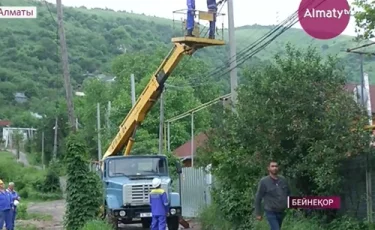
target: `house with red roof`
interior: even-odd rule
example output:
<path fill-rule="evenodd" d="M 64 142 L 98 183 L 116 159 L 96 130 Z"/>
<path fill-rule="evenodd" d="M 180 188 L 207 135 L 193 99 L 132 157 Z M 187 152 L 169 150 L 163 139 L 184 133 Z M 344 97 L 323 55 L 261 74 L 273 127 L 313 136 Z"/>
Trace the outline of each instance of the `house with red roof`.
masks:
<path fill-rule="evenodd" d="M 185 143 L 174 150 L 174 155 L 181 159 L 183 163 L 183 167 L 191 167 L 192 152 L 191 151 L 191 140 L 190 140 Z M 207 135 L 205 133 L 201 133 L 194 137 L 194 145 L 193 150 L 194 154 L 196 154 L 196 150 L 204 145 L 206 140 L 208 139 Z"/>

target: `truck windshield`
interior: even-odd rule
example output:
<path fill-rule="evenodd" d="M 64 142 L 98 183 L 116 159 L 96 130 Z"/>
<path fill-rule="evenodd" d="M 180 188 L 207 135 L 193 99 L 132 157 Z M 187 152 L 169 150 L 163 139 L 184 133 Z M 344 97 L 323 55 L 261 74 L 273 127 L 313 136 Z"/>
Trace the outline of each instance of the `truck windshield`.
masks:
<path fill-rule="evenodd" d="M 167 175 L 167 166 L 165 158 L 124 158 L 120 159 L 114 159 L 109 161 L 109 177 L 124 176 L 152 176 L 156 175 L 160 176 L 163 175 Z"/>

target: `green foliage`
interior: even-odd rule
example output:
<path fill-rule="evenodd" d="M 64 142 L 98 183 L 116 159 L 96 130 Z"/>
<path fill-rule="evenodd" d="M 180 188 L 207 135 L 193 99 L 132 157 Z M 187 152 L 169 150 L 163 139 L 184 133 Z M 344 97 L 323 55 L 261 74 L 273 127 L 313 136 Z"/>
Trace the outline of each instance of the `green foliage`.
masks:
<path fill-rule="evenodd" d="M 202 208 L 200 211 L 198 218 L 201 225 L 202 230 L 213 230 L 211 229 L 220 230 L 233 230 L 232 226 L 230 222 L 226 221 L 217 204 L 213 203 L 210 205 Z"/>
<path fill-rule="evenodd" d="M 113 229 L 112 226 L 107 223 L 107 222 L 99 220 L 91 220 L 93 221 L 89 221 L 79 230 L 111 230 Z"/>
<path fill-rule="evenodd" d="M 40 200 L 53 200 L 61 198 L 62 195 L 60 190 L 46 190 L 49 186 L 47 179 L 47 175 L 44 171 L 31 167 L 25 167 L 18 163 L 17 163 L 11 153 L 0 152 L 0 171 L 1 179 L 7 182 L 15 181 L 16 189 L 20 196 L 25 199 Z"/>
<path fill-rule="evenodd" d="M 89 168 L 87 162 L 87 153 L 81 137 L 77 134 L 71 134 L 67 142 L 67 153 L 66 157 L 67 171 L 67 199 L 66 197 L 67 207 L 65 217 L 65 228 L 71 230 L 77 230 L 84 226 L 86 222 L 96 218 L 99 212 L 100 205 L 102 204 L 103 197 L 101 185 L 99 177 L 94 173 L 89 171 Z"/>
<path fill-rule="evenodd" d="M 282 229 L 285 230 L 318 230 L 316 229 L 325 230 L 359 230 L 368 229 L 365 224 L 355 219 L 345 216 L 336 219 L 328 224 L 322 223 L 322 219 L 316 216 L 305 217 L 301 211 L 295 210 L 288 210 L 288 211 L 284 219 Z M 201 224 L 202 230 L 233 230 L 237 229 L 229 222 L 225 221 L 218 205 L 214 203 L 209 206 L 202 209 L 199 215 L 199 220 Z M 269 230 L 269 224 L 265 218 L 261 221 L 256 221 L 251 229 L 258 230 Z"/>
<path fill-rule="evenodd" d="M 276 160 L 282 166 L 282 174 L 290 179 L 296 190 L 296 194 L 323 195 L 339 195 L 343 192 L 342 185 L 345 179 L 340 172 L 343 160 L 368 152 L 369 134 L 362 130 L 366 123 L 364 113 L 349 95 L 343 89 L 345 82 L 345 76 L 334 58 L 323 60 L 313 48 L 303 51 L 288 46 L 286 54 L 282 56 L 276 56 L 273 63 L 258 70 L 244 75 L 249 83 L 240 87 L 238 95 L 237 115 L 230 113 L 226 114 L 224 121 L 219 127 L 209 134 L 210 139 L 207 148 L 212 153 L 198 154 L 203 165 L 213 164 L 213 172 L 218 181 L 213 194 L 214 200 L 218 203 L 223 216 L 237 229 L 251 229 L 253 225 L 252 209 L 257 183 L 262 176 L 266 175 L 266 167 L 271 159 Z"/>
<path fill-rule="evenodd" d="M 375 7 L 374 3 L 375 3 L 373 0 L 355 0 L 353 4 L 355 6 L 354 10 L 355 10 L 354 14 L 356 22 L 357 29 L 360 36 L 369 39 L 374 37 L 375 21 Z"/>

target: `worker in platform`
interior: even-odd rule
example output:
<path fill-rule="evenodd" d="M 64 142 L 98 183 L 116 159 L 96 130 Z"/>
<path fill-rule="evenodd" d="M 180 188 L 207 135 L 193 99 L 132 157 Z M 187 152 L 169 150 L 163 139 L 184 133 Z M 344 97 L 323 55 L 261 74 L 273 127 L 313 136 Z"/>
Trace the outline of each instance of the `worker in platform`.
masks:
<path fill-rule="evenodd" d="M 168 208 L 169 204 L 166 192 L 162 189 L 161 188 L 161 179 L 159 178 L 154 178 L 152 182 L 152 186 L 153 188 L 150 193 L 150 201 L 152 216 L 151 230 L 165 230 L 167 226 L 166 221 L 168 212 Z"/>
<path fill-rule="evenodd" d="M 217 5 L 216 0 L 207 0 L 207 4 L 208 12 L 212 12 L 213 14 L 213 21 L 210 21 L 209 30 L 209 38 L 214 39 L 215 37 L 216 25 L 216 21 Z"/>
<path fill-rule="evenodd" d="M 194 23 L 195 9 L 195 0 L 187 0 L 187 9 L 188 7 L 187 14 L 186 26 L 187 32 L 187 36 L 193 36 Z M 210 21 L 209 30 L 209 38 L 215 39 L 216 21 L 217 5 L 216 0 L 207 0 L 207 5 L 208 11 L 213 13 L 214 15 L 214 20 L 212 21 Z"/>
<path fill-rule="evenodd" d="M 195 0 L 187 0 L 187 18 L 186 22 L 187 36 L 193 36 L 194 23 L 195 9 Z"/>

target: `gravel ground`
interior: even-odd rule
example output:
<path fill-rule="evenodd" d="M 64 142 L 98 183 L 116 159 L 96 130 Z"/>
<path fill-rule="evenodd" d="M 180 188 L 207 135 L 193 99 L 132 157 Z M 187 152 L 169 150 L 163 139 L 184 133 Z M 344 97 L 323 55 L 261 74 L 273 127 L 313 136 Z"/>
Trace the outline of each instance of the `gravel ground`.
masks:
<path fill-rule="evenodd" d="M 28 209 L 28 213 L 35 213 L 47 215 L 50 215 L 54 218 L 50 221 L 23 220 L 17 221 L 16 225 L 20 226 L 33 225 L 39 229 L 44 230 L 63 230 L 63 218 L 65 211 L 65 200 L 56 200 L 58 201 L 53 201 L 37 203 L 30 203 Z M 142 230 L 141 225 L 127 225 L 122 227 L 119 229 L 126 230 Z M 191 222 L 191 228 L 184 230 L 200 230 L 199 224 Z"/>

